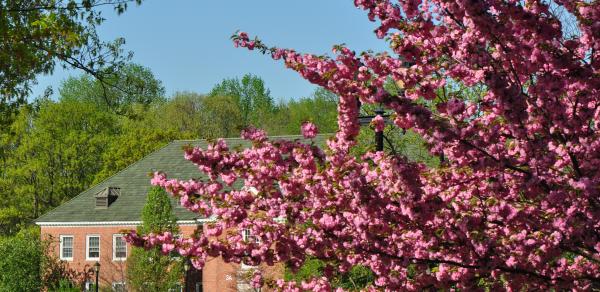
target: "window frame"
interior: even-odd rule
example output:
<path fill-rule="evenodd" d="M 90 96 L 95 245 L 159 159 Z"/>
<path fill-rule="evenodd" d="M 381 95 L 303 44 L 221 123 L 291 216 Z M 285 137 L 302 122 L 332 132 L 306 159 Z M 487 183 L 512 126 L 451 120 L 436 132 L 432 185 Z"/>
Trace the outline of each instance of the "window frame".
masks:
<path fill-rule="evenodd" d="M 242 240 L 247 243 L 248 243 L 252 242 L 256 244 L 260 244 L 261 243 L 261 239 L 257 236 L 253 235 L 252 229 L 248 228 L 242 228 L 241 230 L 242 236 Z"/>
<path fill-rule="evenodd" d="M 86 236 L 86 247 L 85 251 L 86 255 L 86 261 L 98 261 L 100 260 L 101 252 L 101 236 L 98 234 L 89 234 L 87 235 Z M 93 237 L 97 237 L 98 239 L 98 257 L 89 257 L 90 249 L 90 238 L 92 238 Z"/>
<path fill-rule="evenodd" d="M 249 243 L 260 244 L 261 242 L 260 238 L 254 235 L 251 228 L 241 228 L 241 231 L 242 239 L 245 243 Z M 241 269 L 244 270 L 248 270 L 257 268 L 257 266 L 247 265 L 242 261 L 240 265 Z"/>
<path fill-rule="evenodd" d="M 75 252 L 74 245 L 74 235 L 59 235 L 59 258 L 60 260 L 69 261 L 73 261 L 74 257 L 74 250 Z M 71 238 L 71 257 L 64 257 L 63 254 L 64 242 L 64 238 Z"/>
<path fill-rule="evenodd" d="M 126 260 L 128 256 L 127 243 L 124 238 L 124 235 L 122 234 L 113 234 L 113 241 L 112 245 L 113 255 L 113 261 L 124 261 Z M 117 244 L 117 238 L 121 237 L 124 242 L 125 246 L 125 257 L 117 257 L 116 255 L 117 251 L 117 247 L 116 242 Z"/>

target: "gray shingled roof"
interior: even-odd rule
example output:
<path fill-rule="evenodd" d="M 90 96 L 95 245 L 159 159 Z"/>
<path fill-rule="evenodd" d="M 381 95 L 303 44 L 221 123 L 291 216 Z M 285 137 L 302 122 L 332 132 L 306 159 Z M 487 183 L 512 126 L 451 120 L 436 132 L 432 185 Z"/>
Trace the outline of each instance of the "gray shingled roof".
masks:
<path fill-rule="evenodd" d="M 171 178 L 186 179 L 203 177 L 194 164 L 184 159 L 183 152 L 183 147 L 189 145 L 204 147 L 208 144 L 205 140 L 178 140 L 172 142 L 131 165 L 112 176 L 38 218 L 35 222 L 95 222 L 118 221 L 141 221 L 141 211 L 145 203 L 147 191 L 151 187 L 149 174 L 155 171 L 163 171 Z M 106 209 L 95 209 L 95 195 L 107 187 L 120 187 L 120 196 Z M 183 208 L 173 199 L 174 213 L 178 220 L 192 220 L 198 218 L 198 215 Z M 249 147 L 249 142 L 238 138 L 234 139 L 226 139 L 231 150 L 237 147 Z M 320 135 L 314 139 L 317 144 L 322 145 L 329 135 Z M 301 136 L 283 136 L 271 138 L 290 140 L 301 139 Z"/>

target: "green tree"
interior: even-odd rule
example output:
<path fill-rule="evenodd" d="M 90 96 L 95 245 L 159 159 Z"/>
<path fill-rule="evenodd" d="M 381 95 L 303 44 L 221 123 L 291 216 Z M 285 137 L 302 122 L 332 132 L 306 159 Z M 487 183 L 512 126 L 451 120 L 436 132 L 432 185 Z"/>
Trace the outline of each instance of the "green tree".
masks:
<path fill-rule="evenodd" d="M 202 95 L 192 92 L 178 92 L 166 102 L 160 105 L 154 110 L 147 114 L 146 125 L 154 124 L 154 128 L 158 128 L 164 131 L 176 131 L 180 133 L 179 139 L 202 138 L 237 137 L 243 127 L 241 111 L 237 103 L 234 98 L 228 95 Z"/>
<path fill-rule="evenodd" d="M 141 0 L 16 0 L 0 0 L 0 102 L 5 102 L 11 100 L 24 100 L 30 90 L 30 86 L 35 82 L 36 75 L 42 73 L 48 74 L 52 72 L 58 62 L 64 66 L 80 69 L 99 79 L 103 80 L 128 59 L 131 54 L 124 54 L 121 47 L 125 40 L 119 38 L 113 42 L 103 42 L 98 36 L 96 28 L 105 20 L 97 6 L 111 5 L 120 14 L 126 10 L 128 3 L 135 2 L 139 4 Z"/>
<path fill-rule="evenodd" d="M 139 160 L 173 140 L 178 139 L 182 139 L 183 135 L 179 132 L 172 130 L 165 130 L 157 128 L 152 128 L 141 125 L 144 121 L 124 121 L 120 129 L 121 133 L 113 137 L 102 154 L 101 159 L 101 169 L 94 177 L 94 183 L 98 183 L 124 168 Z"/>
<path fill-rule="evenodd" d="M 0 208 L 0 235 L 12 235 L 19 231 L 21 221 L 24 216 L 23 212 L 14 206 L 8 205 L 3 206 L 5 207 Z"/>
<path fill-rule="evenodd" d="M 203 126 L 201 130 L 201 134 L 202 138 L 219 138 L 238 137 L 242 128 L 244 127 L 243 120 L 240 109 L 233 98 L 229 96 L 222 96 L 210 95 L 203 98 L 202 103 L 202 111 L 200 114 Z"/>
<path fill-rule="evenodd" d="M 274 134 L 300 134 L 300 127 L 304 122 L 309 121 L 316 125 L 321 133 L 335 133 L 337 130 L 337 109 L 338 97 L 325 89 L 319 88 L 313 92 L 311 96 L 289 101 L 279 105 L 277 112 L 276 125 L 281 126 L 280 130 L 270 131 Z"/>
<path fill-rule="evenodd" d="M 137 64 L 130 63 L 123 66 L 102 81 L 95 79 L 92 75 L 86 74 L 76 78 L 72 77 L 63 82 L 60 91 L 61 100 L 70 99 L 87 101 L 92 103 L 102 110 L 109 110 L 121 115 L 125 115 L 129 117 L 136 117 L 140 110 L 136 112 L 135 108 L 140 106 L 147 109 L 151 104 L 165 102 L 165 90 L 160 80 L 156 79 L 150 69 Z M 109 87 L 105 86 L 102 82 L 108 82 L 114 86 Z"/>
<path fill-rule="evenodd" d="M 148 117 L 152 119 L 149 123 L 164 130 L 174 130 L 182 133 L 183 136 L 188 136 L 198 137 L 204 127 L 202 119 L 200 115 L 203 107 L 203 100 L 204 96 L 193 92 L 177 92 L 166 102 L 156 108 L 156 111 L 148 113 Z"/>
<path fill-rule="evenodd" d="M 183 274 L 182 262 L 179 260 L 168 255 L 163 255 L 159 249 L 155 248 L 148 250 L 141 248 L 133 248 L 131 256 L 127 259 L 127 276 L 130 287 L 136 291 L 151 291 L 153 292 L 166 291 L 178 284 Z M 159 233 L 168 231 L 174 233 L 178 233 L 178 227 L 176 223 L 176 219 L 172 212 L 172 206 L 168 196 L 162 188 L 154 187 L 148 192 L 147 201 L 142 211 L 142 225 L 138 227 L 138 232 L 146 233 Z"/>
<path fill-rule="evenodd" d="M 1 198 L 6 205 L 14 206 L 23 212 L 25 221 L 36 218 L 44 212 L 73 197 L 90 186 L 94 176 L 101 169 L 101 155 L 117 131 L 116 121 L 113 114 L 97 110 L 93 104 L 74 100 L 56 102 L 49 100 L 42 100 L 38 108 L 31 106 L 23 106 L 12 128 L 15 134 L 11 146 L 14 150 L 6 163 L 4 174 L 0 179 L 0 189 L 6 192 Z"/>
<path fill-rule="evenodd" d="M 242 118 L 242 124 L 245 126 L 251 125 L 263 128 L 268 128 L 270 119 L 275 109 L 274 101 L 270 94 L 270 90 L 265 86 L 264 82 L 260 77 L 250 74 L 245 74 L 240 81 L 238 78 L 226 79 L 217 85 L 210 91 L 209 96 L 228 96 L 232 97 L 234 102 L 238 104 Z"/>

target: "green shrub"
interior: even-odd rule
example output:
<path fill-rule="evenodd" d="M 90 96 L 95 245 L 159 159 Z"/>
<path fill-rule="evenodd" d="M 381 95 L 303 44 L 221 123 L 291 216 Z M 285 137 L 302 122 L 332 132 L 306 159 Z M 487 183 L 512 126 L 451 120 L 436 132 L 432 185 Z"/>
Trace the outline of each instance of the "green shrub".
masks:
<path fill-rule="evenodd" d="M 14 236 L 8 237 L 0 238 L 0 291 L 15 292 L 19 292 L 40 291 L 42 287 L 41 274 L 41 264 L 43 260 L 43 247 L 41 243 L 39 230 L 33 228 L 29 229 L 24 229 Z"/>

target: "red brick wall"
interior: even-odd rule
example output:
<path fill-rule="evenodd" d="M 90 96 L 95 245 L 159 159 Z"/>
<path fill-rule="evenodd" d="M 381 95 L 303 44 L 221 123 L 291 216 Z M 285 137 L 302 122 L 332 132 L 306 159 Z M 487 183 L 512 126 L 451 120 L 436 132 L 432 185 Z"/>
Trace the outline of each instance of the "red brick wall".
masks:
<path fill-rule="evenodd" d="M 59 235 L 73 235 L 73 260 L 68 262 L 70 267 L 78 271 L 82 271 L 93 266 L 96 261 L 86 261 L 86 235 L 100 235 L 100 286 L 111 287 L 113 282 L 126 282 L 125 261 L 113 261 L 113 234 L 118 234 L 120 230 L 127 229 L 134 229 L 136 226 L 75 226 L 65 227 L 43 226 L 41 228 L 42 238 L 48 238 L 52 240 L 51 250 L 59 257 Z M 226 263 L 220 258 L 213 258 L 208 261 L 202 271 L 203 292 L 237 291 L 238 276 L 239 265 Z M 260 269 L 267 275 L 272 278 L 276 278 L 283 274 L 283 267 L 280 265 L 273 267 L 261 267 Z M 184 236 L 189 236 L 196 230 L 196 226 L 184 225 L 179 227 L 181 232 Z M 131 248 L 128 244 L 126 253 L 130 256 Z M 89 279 L 93 281 L 96 279 Z"/>
<path fill-rule="evenodd" d="M 113 260 L 113 235 L 124 229 L 135 229 L 135 226 L 73 226 L 65 227 L 43 226 L 41 228 L 42 238 L 46 238 L 51 240 L 51 250 L 58 258 L 60 245 L 59 241 L 60 235 L 73 235 L 73 260 L 68 262 L 69 266 L 75 270 L 79 271 L 83 271 L 91 267 L 95 264 L 96 260 L 90 261 L 86 260 L 86 235 L 100 235 L 100 278 L 99 276 L 100 286 L 106 286 L 111 287 L 113 282 L 126 282 L 126 272 L 125 274 L 126 261 Z M 183 225 L 185 226 L 180 226 L 180 230 L 184 236 L 188 236 L 196 230 L 196 226 Z M 127 244 L 127 255 L 129 256 L 131 252 L 131 247 Z M 90 280 L 95 281 L 95 278 Z"/>

